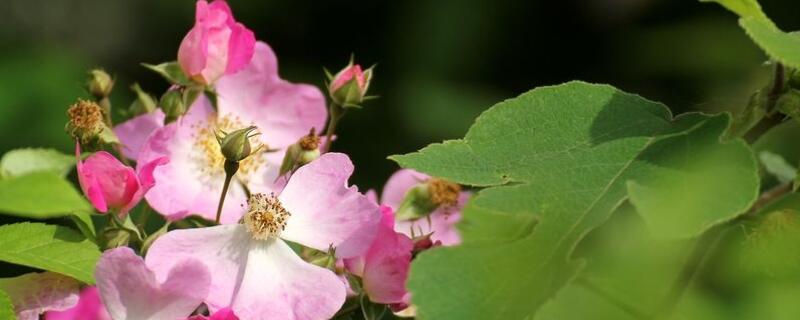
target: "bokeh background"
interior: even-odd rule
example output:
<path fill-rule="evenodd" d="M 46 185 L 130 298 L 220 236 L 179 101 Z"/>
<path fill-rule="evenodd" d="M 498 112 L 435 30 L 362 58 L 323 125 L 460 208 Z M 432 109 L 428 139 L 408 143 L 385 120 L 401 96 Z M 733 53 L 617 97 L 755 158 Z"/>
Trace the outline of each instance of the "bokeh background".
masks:
<path fill-rule="evenodd" d="M 229 0 L 237 19 L 255 31 L 258 38 L 267 41 L 277 53 L 283 78 L 323 86 L 323 67 L 337 69 L 344 65 L 352 52 L 363 65 L 378 64 L 371 92 L 382 96 L 362 110 L 349 114 L 342 123 L 335 149 L 351 154 L 357 167 L 353 182 L 364 188 L 380 188 L 396 166 L 385 156 L 413 151 L 431 142 L 462 136 L 476 116 L 494 103 L 515 96 L 537 86 L 556 84 L 574 79 L 607 83 L 669 105 L 676 112 L 734 110 L 743 106 L 749 93 L 766 83 L 769 68 L 763 66 L 764 56 L 737 26 L 735 16 L 717 5 L 688 0 L 568 0 L 564 1 L 496 0 L 319 1 L 309 0 L 282 0 L 260 1 Z M 0 153 L 19 147 L 44 146 L 71 152 L 72 144 L 63 130 L 67 106 L 85 94 L 82 87 L 88 68 L 103 67 L 118 79 L 113 98 L 114 106 L 126 108 L 134 97 L 127 87 L 138 81 L 144 89 L 159 96 L 167 86 L 161 78 L 139 66 L 140 62 L 157 63 L 175 59 L 179 42 L 193 23 L 194 1 L 184 0 L 1 0 L 0 5 Z M 766 13 L 784 30 L 800 30 L 795 0 L 761 0 Z"/>

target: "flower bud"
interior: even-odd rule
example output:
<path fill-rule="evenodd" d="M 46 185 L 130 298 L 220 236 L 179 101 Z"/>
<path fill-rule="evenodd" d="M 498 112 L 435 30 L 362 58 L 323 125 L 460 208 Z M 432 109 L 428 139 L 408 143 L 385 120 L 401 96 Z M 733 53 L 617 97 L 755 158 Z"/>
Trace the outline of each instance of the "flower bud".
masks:
<path fill-rule="evenodd" d="M 165 115 L 165 124 L 171 123 L 176 120 L 186 112 L 186 107 L 184 102 L 183 95 L 180 90 L 169 90 L 162 96 L 159 103 L 161 108 Z"/>
<path fill-rule="evenodd" d="M 149 113 L 153 111 L 157 108 L 158 104 L 154 97 L 145 91 L 140 87 L 138 83 L 134 83 L 130 88 L 136 95 L 136 100 L 130 105 L 129 109 L 130 115 L 139 115 Z"/>
<path fill-rule="evenodd" d="M 790 89 L 779 97 L 776 103 L 777 110 L 786 115 L 796 119 L 796 120 L 800 120 L 800 90 L 794 89 Z"/>
<path fill-rule="evenodd" d="M 249 135 L 258 128 L 255 126 L 251 126 L 246 128 L 241 129 L 228 133 L 223 132 L 216 137 L 221 149 L 221 152 L 227 162 L 238 162 L 246 158 L 251 154 L 252 150 L 250 142 L 250 138 L 258 134 Z"/>
<path fill-rule="evenodd" d="M 365 99 L 372 76 L 372 67 L 362 72 L 361 65 L 355 64 L 351 61 L 345 68 L 338 72 L 335 76 L 329 77 L 330 82 L 328 88 L 329 94 L 334 103 L 346 107 L 360 107 L 360 105 Z"/>
<path fill-rule="evenodd" d="M 290 146 L 287 150 L 280 169 L 279 174 L 281 176 L 288 172 L 292 171 L 319 158 L 320 154 L 319 145 L 320 147 L 320 137 L 316 133 L 315 128 L 312 128 L 308 135 L 304 136 L 296 143 Z"/>
<path fill-rule="evenodd" d="M 88 87 L 89 91 L 95 98 L 100 99 L 104 98 L 109 96 L 112 90 L 114 85 L 114 81 L 110 75 L 101 69 L 94 69 L 90 71 L 90 78 L 88 82 Z"/>
<path fill-rule="evenodd" d="M 205 0 L 197 0 L 196 7 L 195 25 L 182 40 L 178 52 L 178 61 L 184 73 L 192 80 L 203 85 L 210 85 L 223 75 L 237 72 L 249 64 L 254 54 L 255 38 L 253 32 L 235 20 L 227 2 L 223 0 L 215 0 L 209 3 Z"/>
<path fill-rule="evenodd" d="M 431 178 L 424 182 L 416 185 L 409 189 L 401 202 L 396 214 L 398 220 L 413 220 L 428 216 L 432 212 L 440 207 L 447 208 L 455 207 L 457 205 L 461 190 L 460 185 L 436 178 Z"/>
<path fill-rule="evenodd" d="M 102 108 L 95 102 L 81 99 L 76 103 L 70 106 L 67 112 L 69 119 L 65 129 L 74 139 L 85 145 L 95 145 L 99 143 L 114 143 L 118 141 L 112 131 L 105 124 Z"/>

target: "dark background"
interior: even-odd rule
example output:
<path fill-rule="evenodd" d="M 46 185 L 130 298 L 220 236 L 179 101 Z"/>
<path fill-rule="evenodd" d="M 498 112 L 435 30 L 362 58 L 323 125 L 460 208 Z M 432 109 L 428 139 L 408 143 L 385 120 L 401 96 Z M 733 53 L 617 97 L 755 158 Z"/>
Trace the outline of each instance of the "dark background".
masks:
<path fill-rule="evenodd" d="M 765 83 L 769 69 L 762 65 L 765 58 L 738 27 L 735 16 L 717 5 L 688 0 L 479 1 L 467 0 L 355 1 L 259 1 L 229 0 L 237 19 L 255 31 L 257 38 L 268 42 L 278 54 L 282 76 L 288 80 L 323 85 L 323 66 L 335 70 L 343 66 L 352 52 L 363 65 L 378 64 L 370 93 L 382 96 L 344 119 L 334 149 L 350 154 L 357 166 L 353 182 L 364 188 L 379 188 L 396 167 L 386 156 L 416 150 L 432 142 L 461 137 L 480 111 L 503 99 L 512 97 L 538 86 L 556 84 L 575 79 L 606 83 L 668 104 L 675 112 L 735 110 L 743 106 L 749 93 Z M 0 5 L 0 153 L 25 146 L 53 147 L 71 153 L 71 142 L 63 130 L 67 106 L 84 94 L 82 86 L 88 68 L 103 67 L 118 78 L 112 102 L 119 109 L 126 108 L 133 98 L 127 87 L 135 81 L 157 96 L 168 86 L 162 79 L 139 66 L 140 62 L 156 63 L 175 59 L 178 45 L 193 23 L 194 1 L 134 0 L 1 0 Z M 800 30 L 800 19 L 792 0 L 761 0 L 766 13 L 784 30 Z"/>

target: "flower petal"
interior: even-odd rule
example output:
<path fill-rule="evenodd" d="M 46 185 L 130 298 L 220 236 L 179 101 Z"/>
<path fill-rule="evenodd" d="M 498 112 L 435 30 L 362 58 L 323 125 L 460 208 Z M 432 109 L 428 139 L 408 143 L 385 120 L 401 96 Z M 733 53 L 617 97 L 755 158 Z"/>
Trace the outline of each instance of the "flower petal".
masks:
<path fill-rule="evenodd" d="M 162 283 L 158 283 L 153 272 L 147 268 L 143 260 L 126 246 L 106 251 L 101 258 L 96 268 L 95 275 L 101 298 L 109 313 L 113 319 L 178 319 L 187 317 L 200 305 L 208 293 L 210 282 L 210 275 L 207 268 L 197 260 L 191 259 L 177 259 L 173 267 L 169 270 Z"/>
<path fill-rule="evenodd" d="M 411 261 L 413 245 L 412 240 L 404 234 L 398 233 L 384 225 L 380 226 L 376 239 L 366 254 L 363 270 L 363 286 L 371 301 L 385 304 L 402 303 L 407 291 L 405 285 Z"/>
<path fill-rule="evenodd" d="M 345 286 L 332 271 L 305 262 L 282 240 L 277 239 L 266 241 L 251 240 L 245 273 L 233 302 L 232 307 L 236 314 L 244 319 L 290 319 L 303 320 L 330 319 L 344 303 L 346 295 Z"/>
<path fill-rule="evenodd" d="M 212 311 L 229 306 L 243 276 L 249 248 L 248 244 L 251 239 L 244 226 L 237 224 L 231 224 L 205 228 L 177 230 L 171 231 L 157 239 L 150 248 L 145 259 L 148 266 L 156 275 L 159 280 L 165 279 L 177 261 L 188 258 L 194 258 L 204 262 L 212 276 L 210 290 L 205 301 Z"/>
<path fill-rule="evenodd" d="M 0 279 L 0 290 L 3 290 L 10 298 L 16 312 L 18 320 L 38 320 L 40 315 L 46 311 L 53 310 L 59 311 L 68 309 L 74 306 L 78 303 L 78 299 L 79 283 L 73 279 L 56 273 L 48 272 L 41 273 L 29 273 L 17 277 Z"/>
<path fill-rule="evenodd" d="M 122 154 L 126 157 L 135 161 L 138 157 L 139 151 L 150 135 L 157 129 L 163 126 L 165 116 L 160 108 L 152 112 L 143 114 L 135 117 L 114 127 L 114 132 L 119 139 L 122 145 Z"/>
<path fill-rule="evenodd" d="M 324 127 L 327 116 L 327 110 L 322 92 L 314 86 L 303 84 L 294 84 L 281 79 L 278 74 L 277 59 L 271 48 L 265 42 L 256 42 L 255 52 L 249 65 L 237 73 L 221 77 L 216 84 L 220 115 L 238 117 L 256 125 L 261 133 L 263 141 L 271 148 L 283 148 L 296 142 L 313 127 L 320 131 Z"/>
<path fill-rule="evenodd" d="M 337 247 L 336 256 L 343 258 L 359 255 L 367 249 L 375 235 L 376 228 L 381 216 L 378 206 L 354 188 L 347 188 L 347 181 L 353 171 L 353 164 L 347 156 L 340 153 L 326 153 L 316 160 L 298 169 L 290 179 L 279 198 L 283 205 L 291 214 L 281 237 L 319 250 L 327 250 L 331 245 Z"/>
<path fill-rule="evenodd" d="M 103 305 L 100 300 L 98 289 L 94 285 L 83 289 L 80 293 L 80 297 L 77 305 L 69 309 L 62 311 L 50 311 L 45 314 L 45 320 L 111 320 L 110 316 Z"/>

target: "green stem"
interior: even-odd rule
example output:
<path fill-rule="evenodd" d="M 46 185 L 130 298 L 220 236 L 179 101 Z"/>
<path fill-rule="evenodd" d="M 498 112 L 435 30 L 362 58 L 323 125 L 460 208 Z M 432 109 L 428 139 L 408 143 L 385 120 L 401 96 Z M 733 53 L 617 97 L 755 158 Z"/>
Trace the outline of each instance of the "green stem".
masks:
<path fill-rule="evenodd" d="M 344 115 L 345 109 L 338 105 L 332 102 L 329 108 L 330 117 L 329 118 L 329 122 L 326 129 L 326 142 L 322 151 L 322 153 L 328 152 L 332 143 L 332 138 L 338 123 Z"/>
<path fill-rule="evenodd" d="M 225 171 L 226 175 L 223 187 L 218 204 L 215 221 L 216 225 L 220 223 L 221 215 L 224 202 L 230 183 L 232 179 L 239 167 L 239 162 L 234 162 L 226 161 L 224 165 L 225 167 Z"/>
<path fill-rule="evenodd" d="M 142 240 L 139 234 L 138 230 L 135 230 L 125 226 L 125 222 L 119 219 L 117 213 L 113 212 L 109 212 L 108 214 L 111 218 L 115 227 L 121 230 L 123 230 L 127 232 L 132 236 L 139 242 L 143 241 Z"/>

